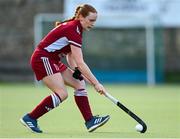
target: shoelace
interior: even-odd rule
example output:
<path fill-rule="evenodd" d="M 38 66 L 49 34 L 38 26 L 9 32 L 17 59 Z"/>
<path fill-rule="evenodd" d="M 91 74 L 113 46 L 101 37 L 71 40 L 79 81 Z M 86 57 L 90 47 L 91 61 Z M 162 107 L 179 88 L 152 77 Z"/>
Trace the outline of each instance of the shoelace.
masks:
<path fill-rule="evenodd" d="M 94 117 L 96 118 L 97 117 L 98 119 L 99 115 L 95 115 Z"/>

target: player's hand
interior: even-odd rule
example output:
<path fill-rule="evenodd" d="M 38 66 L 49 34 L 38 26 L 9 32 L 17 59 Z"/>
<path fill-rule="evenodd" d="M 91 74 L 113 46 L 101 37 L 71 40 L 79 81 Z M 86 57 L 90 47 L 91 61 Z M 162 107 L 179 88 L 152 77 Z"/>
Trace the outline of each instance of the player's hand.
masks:
<path fill-rule="evenodd" d="M 103 93 L 104 95 L 106 91 L 103 85 L 99 83 L 95 85 L 94 86 L 95 90 L 102 95 Z"/>

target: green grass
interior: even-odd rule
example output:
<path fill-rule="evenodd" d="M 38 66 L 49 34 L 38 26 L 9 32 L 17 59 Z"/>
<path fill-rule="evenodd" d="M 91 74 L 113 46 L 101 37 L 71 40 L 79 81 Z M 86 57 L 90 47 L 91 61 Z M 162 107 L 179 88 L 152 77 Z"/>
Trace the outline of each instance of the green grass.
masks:
<path fill-rule="evenodd" d="M 96 93 L 93 88 L 88 86 L 89 97 L 92 108 L 94 114 L 110 114 L 111 118 L 109 122 L 105 125 L 92 133 L 88 133 L 85 128 L 83 119 L 77 108 L 73 99 L 73 90 L 68 88 L 69 98 L 58 107 L 39 119 L 39 123 L 41 128 L 44 132 L 43 134 L 34 134 L 30 132 L 20 124 L 19 119 L 27 112 L 31 111 L 45 96 L 49 95 L 49 90 L 44 87 L 36 87 L 33 85 L 22 84 L 10 85 L 4 85 L 0 84 L 0 138 L 180 138 L 180 86 L 173 86 L 167 85 L 157 86 L 152 88 L 141 85 L 105 85 L 111 95 L 112 95 L 118 99 L 126 106 L 145 121 L 148 125 L 148 129 L 145 134 L 141 134 L 135 131 L 135 126 L 137 123 L 125 113 L 106 98 Z"/>

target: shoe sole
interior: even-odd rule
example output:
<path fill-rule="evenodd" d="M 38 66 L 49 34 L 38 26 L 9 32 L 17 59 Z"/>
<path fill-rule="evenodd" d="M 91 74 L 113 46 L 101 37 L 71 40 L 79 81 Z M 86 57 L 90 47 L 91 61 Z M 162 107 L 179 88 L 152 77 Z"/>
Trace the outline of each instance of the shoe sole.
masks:
<path fill-rule="evenodd" d="M 41 132 L 36 132 L 31 129 L 24 121 L 21 117 L 20 122 L 20 123 L 33 133 L 39 133 Z"/>
<path fill-rule="evenodd" d="M 98 128 L 104 125 L 110 118 L 111 117 L 107 117 L 103 122 L 97 125 L 92 127 L 93 128 L 88 129 L 88 132 L 92 132 Z"/>

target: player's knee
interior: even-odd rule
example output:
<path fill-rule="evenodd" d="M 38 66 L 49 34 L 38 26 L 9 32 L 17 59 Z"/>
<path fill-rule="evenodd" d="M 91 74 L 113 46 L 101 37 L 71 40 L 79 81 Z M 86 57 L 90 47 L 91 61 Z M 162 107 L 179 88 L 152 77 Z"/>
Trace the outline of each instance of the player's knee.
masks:
<path fill-rule="evenodd" d="M 68 93 L 65 91 L 59 90 L 61 91 L 56 91 L 56 92 L 59 96 L 61 99 L 61 101 L 63 101 L 67 99 L 68 97 Z"/>
<path fill-rule="evenodd" d="M 80 81 L 77 81 L 73 86 L 74 89 L 77 90 L 80 88 L 86 88 L 86 85 L 84 80 Z"/>
<path fill-rule="evenodd" d="M 68 93 L 66 92 L 62 95 L 64 95 L 64 100 L 68 98 Z"/>
<path fill-rule="evenodd" d="M 77 89 L 74 91 L 74 95 L 77 96 L 87 96 L 87 92 L 86 89 L 82 88 L 83 89 Z"/>

